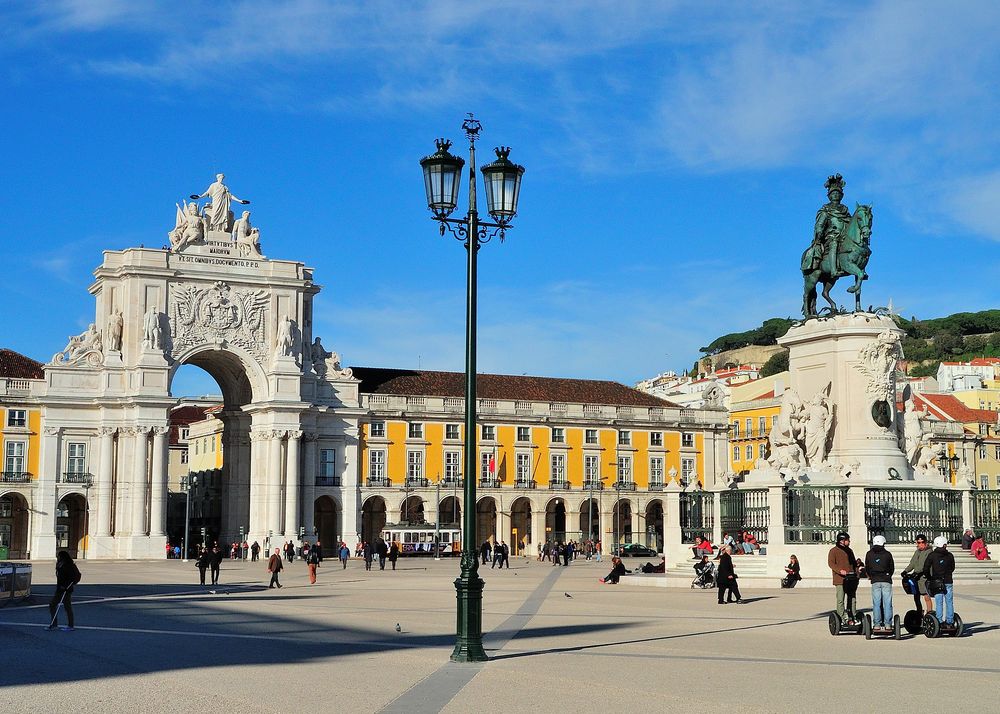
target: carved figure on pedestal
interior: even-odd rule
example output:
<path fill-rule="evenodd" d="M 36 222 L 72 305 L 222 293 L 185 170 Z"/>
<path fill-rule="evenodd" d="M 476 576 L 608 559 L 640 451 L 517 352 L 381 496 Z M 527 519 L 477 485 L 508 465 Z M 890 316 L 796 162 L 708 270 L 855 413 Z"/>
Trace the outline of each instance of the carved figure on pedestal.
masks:
<path fill-rule="evenodd" d="M 107 334 L 107 346 L 110 351 L 121 351 L 123 330 L 123 317 L 121 312 L 116 309 L 114 309 L 108 319 Z"/>
<path fill-rule="evenodd" d="M 926 410 L 918 411 L 911 397 L 906 403 L 903 421 L 902 449 L 906 456 L 908 463 L 912 466 L 916 466 L 925 431 L 921 420 L 927 417 Z"/>
<path fill-rule="evenodd" d="M 807 318 L 816 316 L 817 284 L 823 283 L 822 295 L 834 313 L 838 307 L 829 294 L 839 277 L 854 276 L 856 282 L 847 291 L 855 295 L 855 311 L 861 311 L 861 282 L 869 277 L 865 271 L 871 253 L 870 242 L 873 213 L 870 205 L 857 204 L 853 216 L 842 203 L 845 183 L 840 173 L 829 177 L 825 184 L 829 202 L 819 209 L 815 223 L 813 241 L 802 257 L 801 268 L 804 279 L 803 302 L 803 314 Z"/>
<path fill-rule="evenodd" d="M 250 201 L 236 198 L 224 183 L 225 175 L 219 172 L 216 177 L 216 181 L 210 185 L 201 195 L 192 194 L 189 198 L 196 200 L 207 197 L 210 199 L 210 203 L 206 204 L 203 211 L 208 230 L 215 231 L 231 232 L 233 221 L 233 215 L 231 209 L 232 202 L 248 205 Z"/>
<path fill-rule="evenodd" d="M 932 478 L 935 474 L 936 469 L 934 461 L 941 455 L 932 448 L 932 435 L 929 430 L 922 434 L 917 454 L 917 459 L 914 470 Z"/>
<path fill-rule="evenodd" d="M 206 231 L 205 219 L 199 214 L 197 205 L 193 203 L 189 204 L 185 202 L 183 208 L 177 203 L 177 211 L 175 228 L 168 233 L 172 252 L 179 252 L 189 246 L 203 242 Z"/>
<path fill-rule="evenodd" d="M 241 218 L 235 221 L 233 228 L 233 239 L 237 245 L 238 253 L 243 257 L 261 257 L 259 229 L 251 226 L 249 218 L 250 216 L 250 211 L 243 211 Z"/>
<path fill-rule="evenodd" d="M 780 412 L 777 420 L 768 437 L 769 454 L 767 461 L 770 466 L 778 470 L 785 469 L 796 469 L 805 463 L 803 448 L 799 445 L 803 427 L 802 422 L 803 403 L 794 389 L 786 389 L 783 394 Z"/>
<path fill-rule="evenodd" d="M 326 358 L 332 356 L 332 353 L 328 351 L 322 346 L 320 337 L 316 337 L 310 348 L 310 359 L 314 372 L 321 378 L 326 376 L 328 369 L 326 362 Z"/>
<path fill-rule="evenodd" d="M 827 458 L 827 444 L 833 424 L 833 418 L 827 395 L 830 385 L 828 385 L 827 389 L 816 394 L 805 408 L 803 416 L 805 439 L 805 455 L 810 466 L 818 466 L 826 463 Z"/>
<path fill-rule="evenodd" d="M 898 361 L 902 356 L 898 332 L 887 329 L 878 335 L 876 339 L 869 343 L 858 352 L 860 360 L 855 367 L 867 377 L 866 393 L 873 401 L 871 412 L 873 421 L 879 426 L 888 431 L 892 428 L 895 422 L 895 370 Z"/>
<path fill-rule="evenodd" d="M 103 361 L 103 337 L 92 322 L 85 331 L 79 335 L 70 337 L 67 345 L 62 352 L 55 354 L 50 363 L 55 364 L 79 363 L 84 361 L 93 366 L 99 366 Z"/>
<path fill-rule="evenodd" d="M 290 319 L 287 315 L 283 315 L 278 324 L 276 340 L 276 353 L 278 357 L 289 357 L 296 358 L 298 354 L 297 341 L 295 334 L 297 330 L 294 320 Z"/>
<path fill-rule="evenodd" d="M 151 306 L 144 315 L 143 326 L 144 331 L 143 346 L 150 349 L 157 350 L 163 350 L 163 332 L 161 322 L 161 314 L 155 307 Z"/>

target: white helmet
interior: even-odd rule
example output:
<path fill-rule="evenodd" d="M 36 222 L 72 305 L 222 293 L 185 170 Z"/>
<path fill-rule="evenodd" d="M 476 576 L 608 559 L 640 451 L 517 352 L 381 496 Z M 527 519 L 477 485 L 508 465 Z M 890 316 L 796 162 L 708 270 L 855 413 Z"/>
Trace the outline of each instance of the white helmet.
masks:
<path fill-rule="evenodd" d="M 876 535 L 871 542 L 875 546 L 884 546 L 886 543 L 886 538 L 881 535 Z"/>
<path fill-rule="evenodd" d="M 946 547 L 948 542 L 945 536 L 941 535 L 934 539 L 933 544 L 935 548 L 939 548 Z"/>

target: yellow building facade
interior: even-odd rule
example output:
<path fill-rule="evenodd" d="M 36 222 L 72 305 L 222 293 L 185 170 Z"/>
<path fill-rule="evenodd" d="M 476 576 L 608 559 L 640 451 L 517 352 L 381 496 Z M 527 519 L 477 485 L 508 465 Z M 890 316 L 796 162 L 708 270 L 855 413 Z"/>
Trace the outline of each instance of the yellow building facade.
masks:
<path fill-rule="evenodd" d="M 728 425 L 729 431 L 728 461 L 730 472 L 745 477 L 756 465 L 757 461 L 766 457 L 768 437 L 780 411 L 781 396 L 788 382 L 788 372 L 774 375 L 732 387 Z"/>

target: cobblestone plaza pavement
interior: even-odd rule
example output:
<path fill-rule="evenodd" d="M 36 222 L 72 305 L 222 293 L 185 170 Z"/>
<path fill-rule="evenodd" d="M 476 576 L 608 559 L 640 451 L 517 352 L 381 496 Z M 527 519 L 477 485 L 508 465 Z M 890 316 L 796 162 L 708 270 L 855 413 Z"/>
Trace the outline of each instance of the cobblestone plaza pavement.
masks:
<path fill-rule="evenodd" d="M 83 578 L 75 597 L 76 632 L 49 631 L 46 604 L 53 588 L 52 563 L 36 563 L 33 601 L 0 609 L 0 640 L 7 655 L 0 677 L 5 711 L 44 712 L 228 711 L 239 712 L 298 712 L 330 710 L 353 712 L 599 711 L 869 711 L 876 707 L 901 711 L 926 706 L 966 712 L 997 711 L 1000 640 L 1000 585 L 957 586 L 956 607 L 967 623 L 969 633 L 961 638 L 866 641 L 860 636 L 830 637 L 826 620 L 833 589 L 746 591 L 743 605 L 717 606 L 714 591 L 600 585 L 609 565 L 577 561 L 569 569 L 520 559 L 502 573 L 485 568 L 484 626 L 489 663 L 463 666 L 449 662 L 454 633 L 457 561 L 401 560 L 398 572 L 365 572 L 362 562 L 351 561 L 346 571 L 327 560 L 316 586 L 309 586 L 305 567 L 299 560 L 282 571 L 284 589 L 269 591 L 263 563 L 225 563 L 219 588 L 199 587 L 193 562 L 80 562 Z M 901 613 L 912 601 L 897 587 L 893 603 Z"/>

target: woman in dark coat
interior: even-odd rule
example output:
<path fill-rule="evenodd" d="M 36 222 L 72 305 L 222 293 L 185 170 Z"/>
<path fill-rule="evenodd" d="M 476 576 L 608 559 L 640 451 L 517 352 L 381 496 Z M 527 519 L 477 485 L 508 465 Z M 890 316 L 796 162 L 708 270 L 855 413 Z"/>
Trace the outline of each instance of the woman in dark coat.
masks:
<path fill-rule="evenodd" d="M 48 630 L 56 630 L 59 605 L 65 610 L 67 619 L 67 631 L 74 631 L 74 616 L 72 608 L 72 591 L 81 578 L 80 572 L 68 552 L 64 550 L 58 552 L 56 564 L 56 589 L 49 605 L 51 620 Z"/>
<path fill-rule="evenodd" d="M 734 596 L 737 603 L 742 603 L 741 595 L 737 583 L 737 576 L 735 573 L 731 556 L 731 548 L 727 546 L 721 550 L 717 559 L 719 562 L 717 578 L 718 588 L 718 604 L 724 604 L 733 602 Z M 727 590 L 728 592 L 728 597 L 724 598 Z"/>
<path fill-rule="evenodd" d="M 393 541 L 388 553 L 388 558 L 391 564 L 392 570 L 396 570 L 396 562 L 399 555 L 399 547 L 397 543 Z"/>
<path fill-rule="evenodd" d="M 207 549 L 203 549 L 200 554 L 196 562 L 196 565 L 200 574 L 200 585 L 205 586 L 206 573 L 212 562 L 212 553 Z"/>

